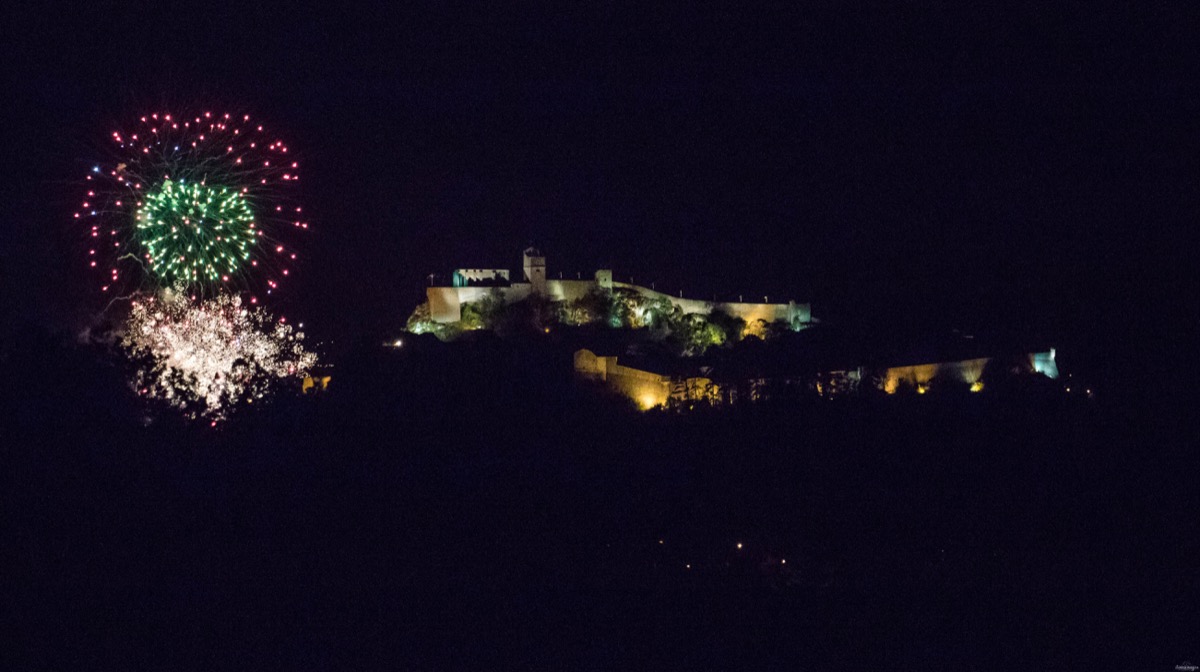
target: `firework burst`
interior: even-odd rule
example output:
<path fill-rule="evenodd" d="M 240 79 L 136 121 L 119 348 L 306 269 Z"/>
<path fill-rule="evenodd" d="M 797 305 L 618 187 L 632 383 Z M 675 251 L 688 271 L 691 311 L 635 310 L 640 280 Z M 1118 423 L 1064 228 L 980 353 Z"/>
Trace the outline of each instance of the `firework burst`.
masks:
<path fill-rule="evenodd" d="M 114 130 L 111 135 L 112 158 L 109 163 L 93 166 L 86 177 L 86 194 L 74 216 L 89 237 L 88 266 L 95 271 L 103 292 L 122 293 L 147 287 L 176 289 L 206 297 L 222 292 L 247 292 L 255 303 L 259 292 L 271 294 L 288 274 L 297 254 L 289 240 L 309 224 L 292 196 L 299 178 L 299 164 L 289 154 L 289 147 L 246 115 L 204 113 L 189 115 L 158 113 L 143 116 L 127 130 Z"/>
<path fill-rule="evenodd" d="M 134 300 L 122 343 L 132 360 L 140 365 L 133 384 L 140 395 L 165 402 L 191 418 L 211 419 L 214 423 L 224 418 L 238 405 L 266 397 L 279 382 L 300 379 L 315 365 L 317 357 L 303 347 L 304 334 L 271 317 L 263 308 L 246 306 L 239 296 L 223 294 L 211 299 L 193 299 L 174 291 L 166 291 L 155 298 Z"/>

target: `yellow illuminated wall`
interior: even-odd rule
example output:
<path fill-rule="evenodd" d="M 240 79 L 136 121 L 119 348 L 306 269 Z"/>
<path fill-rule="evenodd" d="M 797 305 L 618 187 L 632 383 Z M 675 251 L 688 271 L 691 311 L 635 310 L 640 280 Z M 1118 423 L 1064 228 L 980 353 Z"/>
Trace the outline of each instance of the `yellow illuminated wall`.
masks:
<path fill-rule="evenodd" d="M 643 410 L 664 406 L 670 397 L 671 379 L 666 376 L 619 365 L 615 356 L 603 357 L 597 356 L 589 350 L 584 349 L 576 352 L 574 356 L 574 366 L 576 373 L 582 377 L 603 382 L 612 390 L 632 400 Z"/>
<path fill-rule="evenodd" d="M 906 382 L 916 387 L 919 392 L 923 392 L 928 386 L 931 380 L 937 377 L 945 377 L 971 385 L 978 383 L 990 358 L 978 358 L 978 359 L 933 363 L 889 368 L 886 372 L 884 388 L 887 393 L 892 394 L 896 392 L 902 382 Z"/>

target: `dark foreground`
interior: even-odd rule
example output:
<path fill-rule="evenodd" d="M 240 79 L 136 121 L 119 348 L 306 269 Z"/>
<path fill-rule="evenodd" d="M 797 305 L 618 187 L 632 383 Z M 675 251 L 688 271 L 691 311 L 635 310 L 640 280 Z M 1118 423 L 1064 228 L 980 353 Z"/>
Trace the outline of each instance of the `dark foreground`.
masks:
<path fill-rule="evenodd" d="M 216 431 L 159 421 L 145 428 L 104 397 L 120 390 L 89 379 L 95 390 L 49 386 L 7 404 L 3 459 L 6 641 L 0 654 L 3 669 L 596 669 L 1170 669 L 1186 660 L 1200 660 L 1200 523 L 1194 456 L 1177 425 L 1092 401 L 988 397 L 888 399 L 871 402 L 806 402 L 686 416 L 640 415 L 548 379 L 545 362 L 388 362 L 369 359 L 343 366 L 330 393 L 239 419 Z"/>

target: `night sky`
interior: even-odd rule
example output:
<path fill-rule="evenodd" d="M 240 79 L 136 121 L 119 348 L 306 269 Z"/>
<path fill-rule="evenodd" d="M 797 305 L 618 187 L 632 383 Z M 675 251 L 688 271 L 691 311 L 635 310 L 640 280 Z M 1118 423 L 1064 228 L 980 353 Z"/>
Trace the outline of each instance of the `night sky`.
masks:
<path fill-rule="evenodd" d="M 5 176 L 0 185 L 2 288 L 31 319 L 74 330 L 103 302 L 84 272 L 81 241 L 70 216 L 84 170 L 97 159 L 109 132 L 156 108 L 247 111 L 274 127 L 305 162 L 303 200 L 314 222 L 296 280 L 274 304 L 324 342 L 397 331 L 420 298 L 425 275 L 462 266 L 518 266 L 520 249 L 532 241 L 547 253 L 550 277 L 611 266 L 617 277 L 688 295 L 812 300 L 817 317 L 988 330 L 1014 327 L 1060 338 L 1089 326 L 1121 328 L 1120 308 L 1183 282 L 1185 223 L 1195 221 L 1197 87 L 1196 4 L 1131 3 L 1128 9 L 1063 10 L 1039 2 L 999 9 L 829 5 L 663 9 L 644 4 L 514 9 L 509 3 L 361 6 L 357 3 L 279 12 L 251 3 L 60 10 L 13 2 L 3 12 Z"/>

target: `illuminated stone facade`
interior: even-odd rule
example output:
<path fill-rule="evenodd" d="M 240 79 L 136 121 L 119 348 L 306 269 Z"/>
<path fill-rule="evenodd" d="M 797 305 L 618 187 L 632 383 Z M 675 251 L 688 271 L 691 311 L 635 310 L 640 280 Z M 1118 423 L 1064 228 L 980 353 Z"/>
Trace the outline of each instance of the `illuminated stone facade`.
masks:
<path fill-rule="evenodd" d="M 694 367 L 694 374 L 668 375 L 620 364 L 617 356 L 599 356 L 586 348 L 574 353 L 574 370 L 578 377 L 601 383 L 611 391 L 630 400 L 643 410 L 661 407 L 685 408 L 698 403 L 717 405 L 764 401 L 780 395 L 791 399 L 798 391 L 831 397 L 855 393 L 864 382 L 863 369 L 832 371 L 797 377 L 720 377 L 719 385 L 707 376 L 717 375 L 708 367 Z M 967 385 L 973 393 L 984 389 L 983 374 L 992 358 L 975 358 L 891 367 L 882 371 L 882 390 L 894 395 L 904 387 L 923 395 L 938 380 Z M 1045 352 L 1029 353 L 1012 362 L 1017 368 L 1044 374 L 1051 379 L 1058 379 L 1054 348 Z"/>
<path fill-rule="evenodd" d="M 978 358 L 966 360 L 950 361 L 887 368 L 884 377 L 884 390 L 890 394 L 897 392 L 901 385 L 910 385 L 920 393 L 927 390 L 932 380 L 939 378 L 969 385 L 973 391 L 981 391 L 983 372 L 992 358 Z M 1022 366 L 1028 366 L 1026 370 L 1044 374 L 1051 379 L 1057 379 L 1059 375 L 1057 365 L 1055 348 L 1045 352 L 1029 353 L 1023 356 Z"/>
<path fill-rule="evenodd" d="M 452 286 L 457 287 L 466 287 L 478 284 L 503 285 L 510 284 L 510 278 L 508 269 L 455 269 L 452 275 Z"/>
<path fill-rule="evenodd" d="M 547 279 L 545 257 L 536 248 L 528 248 L 523 255 L 523 281 L 500 287 L 466 286 L 431 286 L 426 289 L 432 320 L 443 324 L 460 321 L 462 304 L 479 301 L 490 292 L 497 291 L 503 296 L 506 303 L 516 303 L 533 294 L 543 296 L 555 301 L 571 301 L 581 298 L 593 289 L 625 289 L 638 292 L 648 299 L 665 299 L 687 314 L 695 313 L 708 314 L 714 311 L 720 311 L 744 320 L 749 324 L 761 320 L 769 323 L 783 321 L 798 327 L 812 323 L 810 304 L 804 303 L 715 302 L 673 296 L 637 285 L 613 281 L 611 269 L 597 270 L 592 278 L 587 280 Z M 499 273 L 492 269 L 476 269 L 483 273 Z"/>
<path fill-rule="evenodd" d="M 621 365 L 616 356 L 597 356 L 591 350 L 583 349 L 574 353 L 574 368 L 577 376 L 602 383 L 612 391 L 632 401 L 642 410 L 663 407 L 671 403 L 705 402 L 712 403 L 719 399 L 719 391 L 709 378 L 697 376 L 685 377 L 674 377 Z"/>
<path fill-rule="evenodd" d="M 523 269 L 525 282 L 529 283 L 533 294 L 541 296 L 546 294 L 547 281 L 546 276 L 546 263 L 545 258 L 540 251 L 535 248 L 531 247 L 525 250 L 523 254 Z"/>
<path fill-rule="evenodd" d="M 884 390 L 890 394 L 896 393 L 902 384 L 912 385 L 918 392 L 924 392 L 934 378 L 942 378 L 970 385 L 978 384 L 990 357 L 966 360 L 921 364 L 888 368 L 884 378 Z"/>

